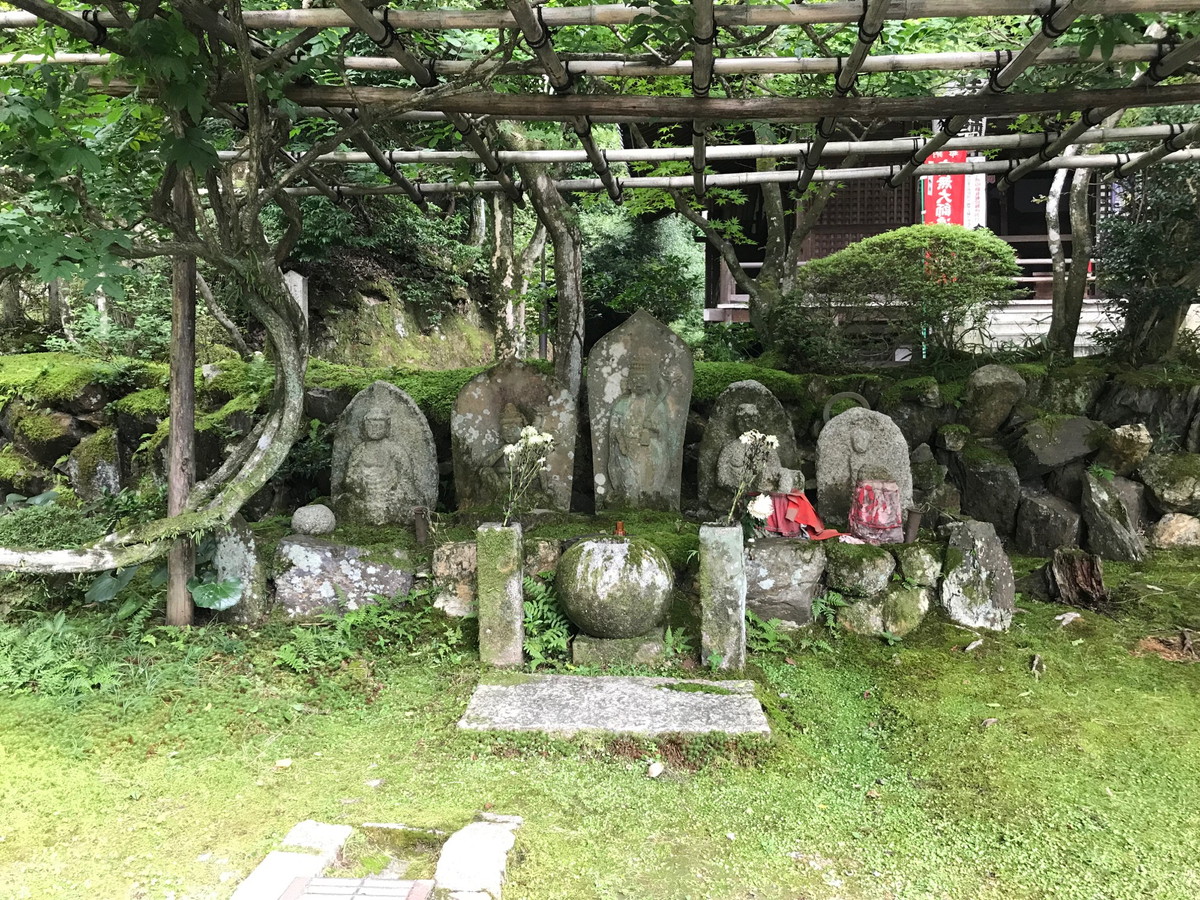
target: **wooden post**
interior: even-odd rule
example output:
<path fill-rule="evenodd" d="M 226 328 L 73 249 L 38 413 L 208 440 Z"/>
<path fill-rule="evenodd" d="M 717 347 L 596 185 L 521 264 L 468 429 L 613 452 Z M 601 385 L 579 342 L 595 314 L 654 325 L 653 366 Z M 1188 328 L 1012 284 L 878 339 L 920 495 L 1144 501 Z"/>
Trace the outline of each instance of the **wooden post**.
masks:
<path fill-rule="evenodd" d="M 173 259 L 172 280 L 172 317 L 168 461 L 168 516 L 184 513 L 195 474 L 194 449 L 195 407 L 195 324 L 196 262 L 193 256 L 177 256 Z M 191 540 L 182 537 L 172 545 L 168 557 L 168 587 L 166 621 L 167 625 L 190 626 L 193 620 L 194 607 L 187 584 L 195 572 L 195 546 Z M 183 219 L 189 223 L 194 214 L 186 184 L 181 175 L 173 190 L 173 203 Z"/>

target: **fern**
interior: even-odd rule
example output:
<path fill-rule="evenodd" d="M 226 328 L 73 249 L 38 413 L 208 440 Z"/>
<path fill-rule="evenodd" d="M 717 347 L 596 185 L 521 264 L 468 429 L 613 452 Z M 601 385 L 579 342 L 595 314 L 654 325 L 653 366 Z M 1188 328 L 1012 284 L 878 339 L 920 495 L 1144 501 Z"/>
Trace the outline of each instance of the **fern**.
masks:
<path fill-rule="evenodd" d="M 571 634 L 571 624 L 562 611 L 552 587 L 539 579 L 526 576 L 524 580 L 524 624 L 525 636 L 523 648 L 529 659 L 531 669 L 535 670 L 542 664 L 566 660 Z"/>

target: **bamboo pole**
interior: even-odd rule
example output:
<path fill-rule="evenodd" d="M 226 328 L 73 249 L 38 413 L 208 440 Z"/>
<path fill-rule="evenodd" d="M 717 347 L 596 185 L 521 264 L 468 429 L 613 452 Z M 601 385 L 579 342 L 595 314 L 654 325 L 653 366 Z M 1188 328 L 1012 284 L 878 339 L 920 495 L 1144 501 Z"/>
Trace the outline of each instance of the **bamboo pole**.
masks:
<path fill-rule="evenodd" d="M 1027 70 L 1046 49 L 1066 31 L 1079 15 L 1086 11 L 1087 3 L 1083 0 L 1069 0 L 1068 5 L 1042 18 L 1042 27 L 1017 55 L 1001 68 L 997 57 L 997 66 L 984 89 L 983 93 L 998 94 L 1007 90 L 1023 72 Z M 933 153 L 936 152 L 968 125 L 970 118 L 960 114 L 944 122 L 932 139 L 919 151 L 914 154 L 899 173 L 888 181 L 891 186 L 896 187 Z"/>
<path fill-rule="evenodd" d="M 437 82 L 432 72 L 403 46 L 387 16 L 377 20 L 370 9 L 357 0 L 336 0 L 340 9 L 382 49 L 403 66 L 421 88 L 429 87 Z M 460 112 L 449 111 L 451 122 L 463 138 L 476 152 L 487 171 L 503 185 L 506 192 L 518 206 L 522 203 L 521 195 L 510 177 L 496 160 L 489 146 L 470 120 Z M 319 104 L 330 106 L 341 104 Z"/>
<path fill-rule="evenodd" d="M 847 60 L 835 79 L 834 90 L 837 97 L 846 97 L 856 81 L 860 68 L 866 59 L 872 45 L 883 29 L 885 18 L 890 4 L 888 0 L 877 0 L 872 4 L 864 3 L 864 12 L 859 22 L 857 40 Z M 797 194 L 802 194 L 811 182 L 813 173 L 819 167 L 822 147 L 833 136 L 838 120 L 838 115 L 822 117 L 817 124 L 816 135 L 800 169 L 795 188 Z"/>
<path fill-rule="evenodd" d="M 1105 176 L 1104 180 L 1109 181 L 1130 175 L 1159 161 L 1169 154 L 1183 149 L 1189 144 L 1200 140 L 1200 121 L 1189 126 L 1172 126 L 1172 135 L 1157 147 L 1139 156 L 1137 160 L 1119 164 L 1112 172 Z"/>
<path fill-rule="evenodd" d="M 1115 102 L 1095 104 L 1083 112 L 1079 120 L 1060 134 L 1058 138 L 1034 155 L 1026 158 L 997 181 L 997 188 L 1003 192 L 1024 175 L 1037 168 L 1039 162 L 1047 160 L 1060 153 L 1079 134 L 1120 112 L 1130 104 Z M 1200 53 L 1200 36 L 1189 39 L 1163 54 L 1132 82 L 1131 88 L 1146 90 L 1148 94 L 1156 96 L 1161 92 L 1169 91 L 1171 87 L 1155 87 L 1158 83 L 1176 72 Z"/>
<path fill-rule="evenodd" d="M 716 23 L 719 28 L 783 26 L 853 23 L 863 14 L 859 0 L 833 0 L 825 3 L 799 4 L 725 5 L 716 8 Z M 1052 11 L 1052 0 L 896 0 L 887 20 L 898 21 L 926 18 L 959 18 L 985 16 L 1039 16 Z M 427 31 L 469 29 L 516 29 L 516 24 L 509 10 L 453 9 L 430 9 L 426 10 L 377 7 L 371 13 L 381 21 L 385 8 L 392 28 L 402 31 Z M 243 15 L 247 27 L 254 30 L 284 30 L 300 28 L 356 28 L 356 21 L 342 9 L 314 9 L 246 10 Z M 629 25 L 639 16 L 656 14 L 653 8 L 618 5 L 592 5 L 575 7 L 547 7 L 542 17 L 547 28 Z M 1200 9 L 1200 0 L 1098 0 L 1093 13 L 1107 16 L 1142 13 L 1184 13 Z M 0 28 L 25 28 L 37 26 L 37 16 L 21 12 L 0 13 Z M 110 28 L 119 26 L 111 13 L 101 12 L 98 24 Z M 63 11 L 63 15 L 79 18 L 79 13 Z M 14 4 L 26 10 L 27 0 Z"/>
<path fill-rule="evenodd" d="M 507 5 L 520 27 L 527 44 L 540 60 L 555 91 L 569 94 L 573 89 L 574 79 L 556 53 L 549 33 L 527 0 L 506 0 Z M 590 121 L 585 115 L 571 119 L 572 126 L 584 149 L 587 159 L 604 183 L 611 200 L 619 203 L 621 199 L 621 190 L 594 138 Z"/>
<path fill-rule="evenodd" d="M 713 78 L 714 46 L 717 35 L 713 0 L 693 0 L 693 63 L 691 75 L 691 85 L 693 96 L 702 98 L 709 96 Z M 704 197 L 706 186 L 704 174 L 707 165 L 706 160 L 707 124 L 702 120 L 693 119 L 692 123 L 693 147 L 692 169 L 693 175 L 693 190 L 698 198 Z"/>
<path fill-rule="evenodd" d="M 946 149 L 979 151 L 1036 149 L 1047 145 L 1054 138 L 1043 133 L 957 137 L 945 144 Z M 716 145 L 705 148 L 708 160 L 795 158 L 807 152 L 810 143 L 783 143 L 777 144 Z M 828 142 L 823 149 L 823 156 L 842 156 L 854 152 L 870 155 L 898 155 L 917 151 L 928 139 L 919 137 L 877 140 Z M 1179 125 L 1153 125 L 1121 128 L 1098 128 L 1087 131 L 1075 140 L 1075 144 L 1095 144 L 1107 142 L 1168 139 L 1179 132 Z M 390 149 L 381 151 L 393 164 L 411 164 L 478 163 L 478 156 L 471 151 L 446 151 Z M 692 147 L 638 148 L 616 149 L 605 152 L 610 163 L 689 161 L 694 151 Z M 582 150 L 497 151 L 497 160 L 506 165 L 521 163 L 554 164 L 586 163 L 588 155 Z M 365 152 L 337 151 L 321 155 L 314 161 L 318 164 L 374 164 L 372 157 Z M 242 150 L 218 151 L 218 158 L 224 161 L 237 161 L 246 158 Z"/>
<path fill-rule="evenodd" d="M 740 99 L 634 95 L 524 95 L 477 91 L 448 95 L 424 101 L 449 114 L 475 114 L 523 121 L 543 116 L 564 121 L 578 115 L 605 116 L 622 122 L 649 119 L 684 121 L 694 118 L 733 121 L 764 120 L 812 122 L 826 115 L 905 120 L 945 117 L 961 114 L 997 116 L 1080 109 L 1186 105 L 1200 102 L 1200 83 L 1183 83 L 1151 88 L 1140 85 L 1117 89 L 1071 90 L 1030 94 L 1005 94 L 986 96 L 800 98 L 788 97 L 759 97 Z M 422 103 L 419 92 L 401 88 L 329 85 L 285 87 L 285 96 L 301 105 L 348 108 Z M 147 89 L 119 79 L 90 79 L 93 91 L 122 97 L 136 90 L 147 96 Z M 217 101 L 237 102 L 242 98 L 240 85 L 227 85 L 214 91 Z M 1200 37 L 1188 43 L 1200 47 Z"/>
<path fill-rule="evenodd" d="M 794 170 L 773 170 L 762 172 L 727 173 L 705 175 L 709 187 L 737 188 L 766 183 L 792 183 L 798 173 Z M 947 174 L 999 174 L 1007 170 L 1013 163 L 1005 160 L 977 160 L 960 163 L 938 163 L 921 165 L 914 172 L 914 177 Z M 1108 154 L 1065 158 L 1058 157 L 1038 165 L 1039 169 L 1055 170 L 1061 168 L 1112 168 L 1139 158 L 1141 154 Z M 898 165 L 853 168 L 819 169 L 813 176 L 813 182 L 889 179 L 898 169 Z M 682 176 L 641 176 L 622 179 L 622 186 L 628 189 L 685 189 L 692 185 L 692 174 Z M 427 194 L 497 192 L 502 189 L 496 181 L 421 184 L 421 190 Z M 563 192 L 603 191 L 604 185 L 598 178 L 555 181 L 556 187 Z M 393 185 L 366 185 L 359 183 L 340 187 L 346 196 L 400 193 L 401 189 Z M 1166 154 L 1158 162 L 1167 163 L 1200 161 L 1200 147 Z M 311 196 L 318 192 L 314 187 L 287 188 L 289 193 L 301 196 Z"/>
<path fill-rule="evenodd" d="M 997 51 L 929 53 L 867 56 L 860 68 L 862 74 L 935 71 L 990 70 L 1001 64 L 1013 51 L 1001 49 Z M 837 75 L 839 61 L 837 57 L 723 57 L 713 59 L 713 75 Z M 558 54 L 574 76 L 617 77 L 691 77 L 695 68 L 693 60 L 681 60 L 667 64 L 630 60 L 597 59 L 579 55 Z M 1094 50 L 1086 57 L 1081 57 L 1076 47 L 1049 48 L 1039 55 L 1031 65 L 1038 67 L 1073 65 L 1110 65 L 1154 61 L 1161 53 L 1160 44 L 1152 43 L 1116 47 L 1106 60 L 1100 50 Z M 0 65 L 70 65 L 93 66 L 110 64 L 113 56 L 106 53 L 0 53 Z M 405 72 L 404 66 L 390 57 L 346 56 L 340 63 L 347 71 Z M 432 72 L 440 78 L 465 75 L 475 62 L 468 60 L 433 60 Z M 504 63 L 496 70 L 499 75 L 547 75 L 539 60 Z"/>

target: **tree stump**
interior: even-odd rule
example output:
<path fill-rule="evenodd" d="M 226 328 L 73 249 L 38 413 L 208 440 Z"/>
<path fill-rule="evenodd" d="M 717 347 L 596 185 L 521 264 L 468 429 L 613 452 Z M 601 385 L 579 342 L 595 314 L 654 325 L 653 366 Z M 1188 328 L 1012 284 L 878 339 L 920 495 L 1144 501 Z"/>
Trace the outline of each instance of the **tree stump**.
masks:
<path fill-rule="evenodd" d="M 1051 599 L 1071 606 L 1096 610 L 1108 604 L 1109 596 L 1104 584 L 1102 559 L 1098 556 L 1079 549 L 1055 549 L 1052 559 L 1044 567 L 1045 578 Z"/>

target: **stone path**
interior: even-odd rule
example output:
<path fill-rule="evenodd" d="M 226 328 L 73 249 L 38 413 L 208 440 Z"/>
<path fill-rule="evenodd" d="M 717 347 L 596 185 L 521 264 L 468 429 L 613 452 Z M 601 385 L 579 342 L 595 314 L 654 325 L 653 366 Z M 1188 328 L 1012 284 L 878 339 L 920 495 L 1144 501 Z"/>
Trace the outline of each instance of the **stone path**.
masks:
<path fill-rule="evenodd" d="M 376 900 L 429 900 L 435 887 L 432 880 L 419 881 L 409 881 L 381 878 L 347 879 L 337 878 L 317 878 L 307 879 L 297 878 L 279 900 L 319 900 L 319 898 L 342 898 L 346 900 L 357 898 Z"/>
<path fill-rule="evenodd" d="M 647 677 L 528 675 L 507 674 L 479 684 L 458 727 L 469 730 L 540 731 L 563 736 L 585 731 L 639 735 L 720 733 L 770 735 L 770 727 L 755 695 L 753 681 L 702 681 Z"/>

